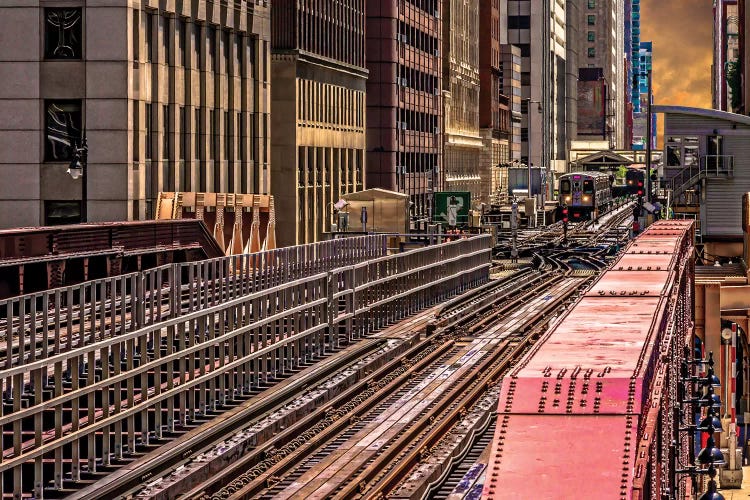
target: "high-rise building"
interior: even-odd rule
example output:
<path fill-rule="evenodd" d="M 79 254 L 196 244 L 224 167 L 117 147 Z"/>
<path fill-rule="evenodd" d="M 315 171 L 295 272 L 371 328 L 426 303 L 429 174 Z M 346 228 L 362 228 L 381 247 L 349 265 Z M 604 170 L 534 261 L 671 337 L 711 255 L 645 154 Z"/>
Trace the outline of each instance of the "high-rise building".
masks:
<path fill-rule="evenodd" d="M 482 199 L 483 202 L 496 201 L 499 194 L 507 190 L 507 185 L 503 181 L 504 165 L 508 164 L 511 158 L 511 143 L 512 139 L 511 116 L 512 101 L 518 101 L 518 139 L 520 147 L 520 81 L 517 96 L 504 95 L 502 71 L 503 64 L 502 51 L 503 47 L 501 33 L 501 0 L 480 0 L 479 6 L 480 29 L 479 34 L 480 84 L 479 109 L 479 124 L 483 145 L 479 160 L 480 172 L 490 171 L 491 175 L 488 186 L 482 188 L 489 193 L 489 198 Z M 520 60 L 516 71 L 520 73 Z"/>
<path fill-rule="evenodd" d="M 652 55 L 653 51 L 652 42 L 642 42 L 640 44 L 638 54 L 634 59 L 634 82 L 638 84 L 634 87 L 633 102 L 634 106 L 633 119 L 633 138 L 632 149 L 639 150 L 646 149 L 648 133 L 648 75 L 652 68 Z M 651 113 L 651 144 L 652 148 L 656 148 L 656 113 Z M 652 105 L 653 103 L 653 90 L 652 92 Z"/>
<path fill-rule="evenodd" d="M 575 26 L 568 27 L 569 32 L 577 32 L 576 42 L 577 48 L 572 46 L 569 38 L 568 55 L 572 50 L 576 52 L 578 69 L 577 100 L 577 137 L 586 139 L 607 140 L 612 148 L 622 148 L 625 140 L 625 98 L 624 83 L 625 79 L 624 0 L 580 0 L 568 3 L 570 11 L 575 9 L 569 4 L 576 4 L 578 16 L 574 21 Z M 568 66 L 575 66 L 575 62 L 568 56 Z"/>
<path fill-rule="evenodd" d="M 520 160 L 522 155 L 521 134 L 522 113 L 521 112 L 522 95 L 521 84 L 521 52 L 520 48 L 514 45 L 503 43 L 500 48 L 500 60 L 499 77 L 501 81 L 501 94 L 507 97 L 510 117 L 509 148 L 509 160 Z"/>
<path fill-rule="evenodd" d="M 369 73 L 367 84 L 367 185 L 398 191 L 410 195 L 413 220 L 426 221 L 432 202 L 432 193 L 441 189 L 443 137 L 442 69 L 441 58 L 442 36 L 442 23 L 439 0 L 366 0 L 366 62 Z"/>
<path fill-rule="evenodd" d="M 343 194 L 362 190 L 365 185 L 366 68 L 364 58 L 365 30 L 365 0 L 311 0 L 303 4 L 295 0 L 274 0 L 272 11 L 272 72 L 274 85 L 272 95 L 272 159 L 274 166 L 272 188 L 277 208 L 277 231 L 280 244 L 289 245 L 321 241 L 324 232 L 330 231 L 333 207 Z"/>
<path fill-rule="evenodd" d="M 632 49 L 633 37 L 633 0 L 624 0 L 624 48 L 625 68 L 624 81 L 620 83 L 624 89 L 625 101 L 624 148 L 630 148 L 632 144 L 633 112 L 632 96 L 633 86 L 633 53 Z"/>
<path fill-rule="evenodd" d="M 0 25 L 5 41 L 0 56 L 0 158 L 0 175 L 14 182 L 0 182 L 0 227 L 80 222 L 82 211 L 82 180 L 74 180 L 66 172 L 73 153 L 71 146 L 87 138 L 88 152 L 86 171 L 88 220 L 95 221 L 153 218 L 158 191 L 200 191 L 268 194 L 270 185 L 268 138 L 270 33 L 268 1 L 230 0 L 229 9 L 216 3 L 212 9 L 193 9 L 191 2 L 148 2 L 140 0 L 55 4 L 49 2 L 6 0 L 0 5 Z"/>
<path fill-rule="evenodd" d="M 471 191 L 473 203 L 488 202 L 491 180 L 491 167 L 488 163 L 480 164 L 480 155 L 484 146 L 479 129 L 480 76 L 479 43 L 480 39 L 479 0 L 443 0 L 442 16 L 443 20 L 443 71 L 445 139 L 444 152 L 444 188 L 448 191 Z"/>
<path fill-rule="evenodd" d="M 631 92 L 631 101 L 633 105 L 633 113 L 640 113 L 640 102 L 639 77 L 641 72 L 639 55 L 640 47 L 640 0 L 631 0 L 631 41 L 630 45 L 631 51 L 632 73 Z"/>
<path fill-rule="evenodd" d="M 713 51 L 712 80 L 712 108 L 727 111 L 732 111 L 732 84 L 739 90 L 741 77 L 735 65 L 739 57 L 739 24 L 737 0 L 715 0 L 714 6 Z M 735 104 L 737 104 L 739 96 L 735 96 Z M 730 79 L 735 79 L 731 83 Z"/>
<path fill-rule="evenodd" d="M 521 52 L 522 117 L 522 158 L 530 160 L 535 166 L 542 166 L 546 174 L 546 193 L 550 195 L 554 180 L 550 174 L 565 172 L 567 143 L 566 132 L 566 10 L 564 2 L 552 2 L 545 0 L 507 0 L 507 23 L 508 43 L 518 46 Z"/>

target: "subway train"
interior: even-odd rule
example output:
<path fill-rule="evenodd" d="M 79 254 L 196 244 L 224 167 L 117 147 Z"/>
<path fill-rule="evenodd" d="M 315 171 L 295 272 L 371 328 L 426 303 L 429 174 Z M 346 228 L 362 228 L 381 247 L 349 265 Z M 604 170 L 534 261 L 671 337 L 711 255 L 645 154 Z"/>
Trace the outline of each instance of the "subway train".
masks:
<path fill-rule="evenodd" d="M 625 196 L 638 196 L 644 194 L 644 184 L 645 170 L 641 168 L 629 167 L 627 170 L 624 180 L 624 184 L 613 184 L 611 188 L 612 196 L 614 198 Z"/>
<path fill-rule="evenodd" d="M 611 177 L 608 173 L 588 171 L 571 173 L 560 176 L 559 181 L 560 205 L 567 205 L 569 220 L 574 221 L 579 221 L 596 219 L 611 208 L 613 201 L 611 190 Z"/>

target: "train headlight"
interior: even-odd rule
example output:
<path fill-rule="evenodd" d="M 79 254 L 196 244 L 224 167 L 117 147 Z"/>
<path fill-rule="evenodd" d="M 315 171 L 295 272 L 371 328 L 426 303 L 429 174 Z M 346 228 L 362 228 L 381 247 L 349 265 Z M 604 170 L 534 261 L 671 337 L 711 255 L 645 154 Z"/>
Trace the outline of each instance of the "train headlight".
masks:
<path fill-rule="evenodd" d="M 591 198 L 589 197 L 591 196 L 583 196 L 583 202 L 589 202 Z"/>
<path fill-rule="evenodd" d="M 566 202 L 571 202 L 572 198 L 571 196 L 566 196 L 565 199 Z"/>

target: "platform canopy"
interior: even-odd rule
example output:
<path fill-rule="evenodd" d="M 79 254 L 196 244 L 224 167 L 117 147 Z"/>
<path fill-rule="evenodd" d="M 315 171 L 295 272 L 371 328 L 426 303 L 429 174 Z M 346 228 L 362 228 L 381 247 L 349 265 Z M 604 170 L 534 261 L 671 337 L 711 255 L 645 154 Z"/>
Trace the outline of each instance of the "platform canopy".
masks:
<path fill-rule="evenodd" d="M 626 166 L 631 165 L 633 161 L 619 154 L 609 151 L 601 151 L 576 160 L 572 163 L 586 170 L 601 169 L 612 169 L 621 166 Z"/>

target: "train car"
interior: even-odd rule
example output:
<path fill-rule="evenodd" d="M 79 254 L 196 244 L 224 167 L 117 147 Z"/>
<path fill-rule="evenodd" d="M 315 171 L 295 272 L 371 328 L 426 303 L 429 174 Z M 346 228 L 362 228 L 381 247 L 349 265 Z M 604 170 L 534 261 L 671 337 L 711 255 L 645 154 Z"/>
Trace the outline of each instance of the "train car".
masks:
<path fill-rule="evenodd" d="M 571 220 L 578 221 L 595 219 L 609 210 L 612 204 L 611 181 L 609 174 L 601 172 L 575 172 L 560 176 L 559 188 L 561 205 L 567 205 Z"/>
<path fill-rule="evenodd" d="M 643 195 L 645 172 L 643 168 L 635 167 L 627 167 L 625 175 L 621 182 L 619 181 L 612 185 L 611 189 L 613 198 L 628 196 L 634 196 Z"/>
<path fill-rule="evenodd" d="M 669 220 L 654 223 L 626 248 L 618 260 L 534 345 L 528 353 L 501 381 L 496 430 L 491 448 L 482 498 L 488 500 L 519 498 L 552 499 L 584 498 L 637 500 L 686 497 L 687 481 L 677 481 L 675 469 L 686 465 L 691 433 L 681 432 L 674 447 L 680 416 L 674 411 L 681 363 L 685 358 L 685 347 L 692 346 L 692 298 L 694 235 L 693 222 Z"/>

